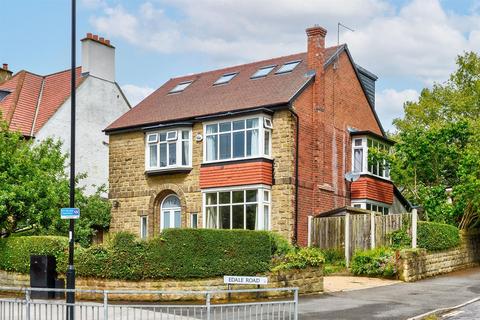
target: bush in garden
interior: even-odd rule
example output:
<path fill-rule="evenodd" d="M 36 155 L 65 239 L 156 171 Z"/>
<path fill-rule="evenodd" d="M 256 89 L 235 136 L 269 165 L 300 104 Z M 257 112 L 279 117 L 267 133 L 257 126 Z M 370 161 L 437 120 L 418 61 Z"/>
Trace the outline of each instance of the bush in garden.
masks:
<path fill-rule="evenodd" d="M 358 251 L 353 255 L 351 263 L 351 272 L 356 275 L 378 276 L 382 277 L 386 277 L 390 278 L 395 276 L 397 272 L 396 266 L 395 253 L 392 249 L 386 248 L 379 248 L 370 250 L 362 251 Z"/>
<path fill-rule="evenodd" d="M 417 225 L 417 247 L 426 249 L 429 251 L 438 251 L 445 250 L 456 247 L 460 244 L 460 240 L 459 231 L 457 227 L 447 224 L 421 221 Z"/>

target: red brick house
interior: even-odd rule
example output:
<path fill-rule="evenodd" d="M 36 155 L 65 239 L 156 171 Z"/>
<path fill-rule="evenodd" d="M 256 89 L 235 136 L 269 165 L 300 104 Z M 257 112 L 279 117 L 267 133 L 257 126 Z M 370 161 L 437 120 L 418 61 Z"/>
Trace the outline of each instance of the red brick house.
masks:
<path fill-rule="evenodd" d="M 162 228 L 177 227 L 233 228 L 274 230 L 303 245 L 307 242 L 307 217 L 347 206 L 354 206 L 387 214 L 405 210 L 403 199 L 389 179 L 388 168 L 367 162 L 369 146 L 390 146 L 373 106 L 376 76 L 355 64 L 346 45 L 325 48 L 326 30 L 320 27 L 307 28 L 307 52 L 171 79 L 131 110 L 112 123 L 105 131 L 110 137 L 110 198 L 113 203 L 111 231 L 128 230 L 145 237 L 157 235 Z M 353 183 L 346 181 L 344 175 L 353 170 L 361 177 Z"/>

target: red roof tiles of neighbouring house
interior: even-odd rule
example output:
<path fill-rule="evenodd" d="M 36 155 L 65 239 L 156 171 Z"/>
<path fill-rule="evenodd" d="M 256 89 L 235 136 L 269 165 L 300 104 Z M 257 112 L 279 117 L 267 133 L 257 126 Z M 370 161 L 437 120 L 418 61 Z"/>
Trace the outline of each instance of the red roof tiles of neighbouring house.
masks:
<path fill-rule="evenodd" d="M 16 74 L 10 79 L 0 83 L 0 91 L 5 91 L 10 92 L 4 99 L 0 101 L 0 110 L 3 119 L 7 121 L 10 130 L 18 131 L 24 136 L 29 137 L 34 136 L 53 115 L 63 103 L 70 95 L 70 69 L 45 76 L 41 76 L 27 71 L 22 70 Z M 81 66 L 76 69 L 77 88 L 81 84 L 84 78 L 81 77 Z"/>
<path fill-rule="evenodd" d="M 133 108 L 118 119 L 105 129 L 106 132 L 135 127 L 189 119 L 213 114 L 286 104 L 311 80 L 312 74 L 307 74 L 306 52 L 291 55 L 196 74 L 171 79 Z M 283 64 L 301 59 L 301 63 L 291 72 L 280 74 L 274 74 Z M 260 68 L 273 65 L 277 66 L 265 77 L 251 80 L 252 75 Z M 215 81 L 225 74 L 238 73 L 228 84 L 214 85 Z M 185 81 L 193 81 L 184 91 L 177 93 L 169 93 L 175 86 Z M 337 51 L 338 47 L 331 47 L 326 49 L 325 61 L 329 60 Z"/>

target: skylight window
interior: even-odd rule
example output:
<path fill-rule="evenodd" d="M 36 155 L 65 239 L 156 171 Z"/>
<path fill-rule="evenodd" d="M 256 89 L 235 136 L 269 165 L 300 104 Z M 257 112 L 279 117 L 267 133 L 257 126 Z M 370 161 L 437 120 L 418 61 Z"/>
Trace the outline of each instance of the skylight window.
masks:
<path fill-rule="evenodd" d="M 229 82 L 239 73 L 237 72 L 233 73 L 230 73 L 222 75 L 217 81 L 215 81 L 214 85 L 224 84 Z"/>
<path fill-rule="evenodd" d="M 263 67 L 257 70 L 251 77 L 252 79 L 257 78 L 264 77 L 268 75 L 276 66 L 277 65 L 273 65 L 271 66 Z"/>
<path fill-rule="evenodd" d="M 184 91 L 193 81 L 194 80 L 189 80 L 191 81 L 185 81 L 178 84 L 171 90 L 170 89 L 169 93 L 175 93 Z"/>
<path fill-rule="evenodd" d="M 286 73 L 289 72 L 293 71 L 298 64 L 300 64 L 301 61 L 294 61 L 286 63 L 279 68 L 276 72 L 276 74 Z"/>

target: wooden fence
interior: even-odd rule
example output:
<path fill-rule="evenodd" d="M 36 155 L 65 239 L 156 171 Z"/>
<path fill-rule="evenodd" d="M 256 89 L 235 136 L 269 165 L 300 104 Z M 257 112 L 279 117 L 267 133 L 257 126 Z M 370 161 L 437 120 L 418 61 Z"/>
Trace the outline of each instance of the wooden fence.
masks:
<path fill-rule="evenodd" d="M 406 226 L 412 239 L 412 246 L 416 247 L 416 210 L 412 213 L 380 215 L 374 213 L 360 214 L 352 214 L 347 212 L 346 215 L 330 217 L 309 217 L 309 245 L 323 249 L 339 249 L 345 252 L 346 260 L 348 264 L 353 253 L 358 250 L 365 250 L 383 246 L 387 246 L 391 244 L 390 234 L 394 231 L 398 230 Z"/>

